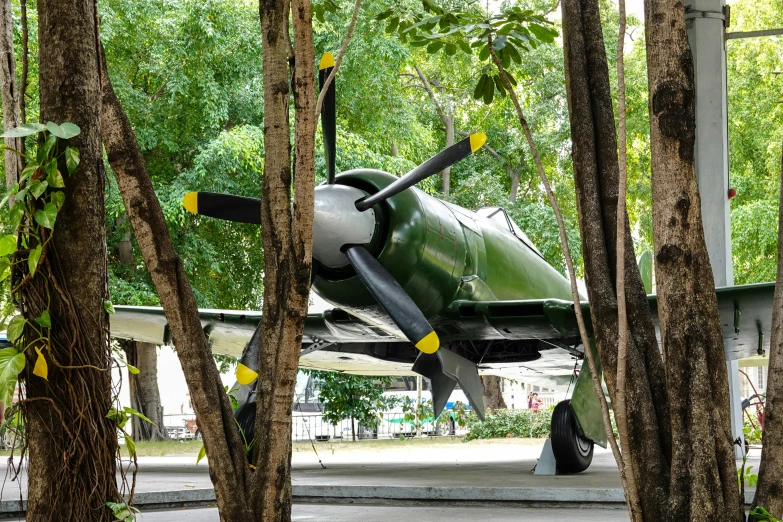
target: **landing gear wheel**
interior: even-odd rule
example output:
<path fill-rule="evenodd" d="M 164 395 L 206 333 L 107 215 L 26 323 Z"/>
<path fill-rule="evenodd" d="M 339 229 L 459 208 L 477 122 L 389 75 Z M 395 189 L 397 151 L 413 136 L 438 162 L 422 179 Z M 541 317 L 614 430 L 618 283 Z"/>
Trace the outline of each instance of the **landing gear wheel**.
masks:
<path fill-rule="evenodd" d="M 578 431 L 576 418 L 569 401 L 563 401 L 558 403 L 553 412 L 551 422 L 551 443 L 558 471 L 565 473 L 578 473 L 587 469 L 592 461 L 594 448 L 594 443 L 580 436 Z"/>

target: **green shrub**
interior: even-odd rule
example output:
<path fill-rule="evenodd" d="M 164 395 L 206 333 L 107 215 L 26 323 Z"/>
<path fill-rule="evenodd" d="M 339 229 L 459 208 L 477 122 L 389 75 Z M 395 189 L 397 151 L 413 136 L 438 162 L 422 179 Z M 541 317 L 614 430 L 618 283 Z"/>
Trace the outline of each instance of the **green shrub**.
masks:
<path fill-rule="evenodd" d="M 511 437 L 524 438 L 546 438 L 549 434 L 552 409 L 547 409 L 534 413 L 529 410 L 502 410 L 488 411 L 484 423 L 473 412 L 468 416 L 467 425 L 469 431 L 463 440 L 468 441 L 478 439 L 505 438 Z"/>

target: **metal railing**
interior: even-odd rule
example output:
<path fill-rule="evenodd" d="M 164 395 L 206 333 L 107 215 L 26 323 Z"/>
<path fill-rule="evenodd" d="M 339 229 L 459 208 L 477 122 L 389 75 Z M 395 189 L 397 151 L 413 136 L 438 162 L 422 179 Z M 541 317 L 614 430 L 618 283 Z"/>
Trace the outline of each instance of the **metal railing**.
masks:
<path fill-rule="evenodd" d="M 356 440 L 382 439 L 390 439 L 404 437 L 414 437 L 417 433 L 416 422 L 405 419 L 405 414 L 400 412 L 385 412 L 380 416 L 376 425 L 371 427 L 363 426 L 356 422 L 352 424 L 350 418 L 333 425 L 324 419 L 323 414 L 317 413 L 294 414 L 292 421 L 292 441 L 305 441 L 312 440 L 317 441 L 340 440 L 349 441 L 354 439 L 354 431 Z M 429 421 L 422 423 L 421 430 L 422 436 L 461 436 L 467 433 L 467 429 L 461 427 L 454 421 L 440 422 Z"/>

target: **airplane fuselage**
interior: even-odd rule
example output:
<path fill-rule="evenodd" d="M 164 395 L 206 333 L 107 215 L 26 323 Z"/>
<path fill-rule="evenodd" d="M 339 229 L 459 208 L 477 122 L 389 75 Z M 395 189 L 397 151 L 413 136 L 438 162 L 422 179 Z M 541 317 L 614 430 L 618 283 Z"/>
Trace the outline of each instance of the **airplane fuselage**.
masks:
<path fill-rule="evenodd" d="M 413 187 L 375 206 L 375 231 L 368 249 L 400 284 L 429 320 L 447 312 L 456 303 L 468 301 L 497 301 L 553 298 L 571 299 L 569 282 L 545 260 L 520 230 L 516 229 L 501 208 L 492 215 L 481 215 L 433 197 Z M 313 289 L 323 299 L 357 317 L 391 333 L 398 331 L 347 263 L 344 267 L 330 268 L 321 265 L 314 280 Z M 361 169 L 346 172 L 337 177 L 336 183 L 358 188 L 370 195 L 399 178 L 378 170 Z"/>

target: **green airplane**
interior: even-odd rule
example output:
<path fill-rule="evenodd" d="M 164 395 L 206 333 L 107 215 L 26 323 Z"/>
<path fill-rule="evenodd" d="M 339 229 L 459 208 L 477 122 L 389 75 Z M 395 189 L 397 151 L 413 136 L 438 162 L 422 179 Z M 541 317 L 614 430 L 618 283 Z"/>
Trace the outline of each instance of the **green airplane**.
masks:
<path fill-rule="evenodd" d="M 487 137 L 477 133 L 448 148 L 401 177 L 377 170 L 357 169 L 335 175 L 335 99 L 333 82 L 325 96 L 322 124 L 328 174 L 326 183 L 315 188 L 312 290 L 335 308 L 307 316 L 300 359 L 300 367 L 368 375 L 422 375 L 430 380 L 436 418 L 457 384 L 461 387 L 479 418 L 485 418 L 480 374 L 492 374 L 574 391 L 569 399 L 558 404 L 553 412 L 551 442 L 559 472 L 583 472 L 591 463 L 594 443 L 606 447 L 599 404 L 593 390 L 575 319 L 569 281 L 553 268 L 502 208 L 494 207 L 473 212 L 423 193 L 413 185 L 480 149 Z M 237 379 L 240 385 L 238 419 L 244 431 L 252 431 L 261 313 L 250 311 L 201 310 L 202 325 L 214 352 L 239 357 Z M 718 289 L 727 360 L 759 354 L 769 345 L 764 333 L 770 329 L 773 284 Z M 161 308 L 117 306 L 111 321 L 112 336 L 166 345 L 171 341 Z M 245 223 L 260 223 L 260 199 L 200 192 L 185 195 L 184 208 L 195 214 Z M 328 52 L 321 61 L 319 74 L 321 87 L 335 63 Z M 585 317 L 589 319 L 589 305 L 584 301 Z M 655 311 L 655 296 L 650 296 L 651 309 Z"/>

